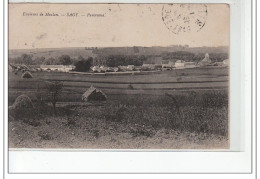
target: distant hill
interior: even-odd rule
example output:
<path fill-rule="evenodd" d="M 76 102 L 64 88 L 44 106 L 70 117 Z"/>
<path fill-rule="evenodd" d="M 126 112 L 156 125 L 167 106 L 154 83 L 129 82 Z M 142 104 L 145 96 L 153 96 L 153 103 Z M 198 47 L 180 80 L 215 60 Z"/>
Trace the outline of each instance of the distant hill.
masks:
<path fill-rule="evenodd" d="M 156 47 L 158 46 L 150 47 L 140 47 L 135 46 L 133 47 L 118 47 L 98 48 L 92 51 L 94 53 L 98 55 L 105 55 L 103 56 L 112 55 L 144 55 L 159 56 L 163 53 L 167 52 L 171 52 L 184 51 L 193 53 L 197 54 L 202 53 L 229 53 L 229 47 L 224 46 L 220 47 L 196 47 L 180 46 Z"/>
<path fill-rule="evenodd" d="M 116 47 L 94 48 L 75 47 L 71 48 L 55 48 L 33 49 L 27 49 L 9 50 L 9 58 L 15 58 L 21 56 L 22 54 L 26 54 L 33 55 L 33 58 L 40 57 L 45 57 L 46 59 L 51 57 L 55 58 L 60 56 L 63 55 L 68 55 L 72 58 L 75 58 L 79 56 L 85 57 L 95 57 L 99 55 L 103 56 L 112 55 L 135 55 L 156 56 L 160 56 L 164 53 L 171 52 L 184 51 L 193 53 L 197 54 L 202 53 L 225 53 L 229 54 L 229 47 L 224 46 L 220 47 L 195 47 L 181 46 L 173 45 L 175 46 L 162 47 L 158 46 L 148 47 L 142 47 L 138 46 L 130 47 Z"/>
<path fill-rule="evenodd" d="M 40 57 L 51 58 L 51 57 L 55 58 L 60 56 L 63 55 L 68 55 L 72 58 L 80 56 L 85 57 L 94 57 L 97 55 L 92 53 L 92 49 L 88 49 L 83 47 L 78 47 L 80 48 L 51 48 L 33 49 L 25 49 L 9 50 L 9 58 L 15 58 L 21 56 L 22 54 L 26 54 L 33 55 L 33 58 Z"/>

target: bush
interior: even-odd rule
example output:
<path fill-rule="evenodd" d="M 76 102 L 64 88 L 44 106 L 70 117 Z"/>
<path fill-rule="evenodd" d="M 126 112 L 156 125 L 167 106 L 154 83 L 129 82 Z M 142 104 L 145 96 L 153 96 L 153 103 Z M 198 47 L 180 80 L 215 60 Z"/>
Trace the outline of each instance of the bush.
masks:
<path fill-rule="evenodd" d="M 24 117 L 23 122 L 32 126 L 36 127 L 41 125 L 39 121 L 31 118 L 25 118 Z"/>
<path fill-rule="evenodd" d="M 41 138 L 43 140 L 52 140 L 53 139 L 51 135 L 48 133 L 44 131 L 39 131 L 38 134 Z"/>
<path fill-rule="evenodd" d="M 127 109 L 128 108 L 124 105 L 120 105 L 122 104 L 116 106 L 112 106 L 114 105 L 105 108 L 105 109 L 103 114 L 106 120 L 109 121 L 121 122 L 124 121 L 125 117 L 125 114 L 124 113 Z"/>
<path fill-rule="evenodd" d="M 130 83 L 127 88 L 128 89 L 134 89 L 134 88 Z"/>
<path fill-rule="evenodd" d="M 148 127 L 143 126 L 145 125 L 141 126 L 137 125 L 135 127 L 131 127 L 130 129 L 130 133 L 131 133 L 133 137 L 145 136 L 146 137 L 152 137 L 155 133 L 153 129 L 154 128 Z"/>
<path fill-rule="evenodd" d="M 224 94 L 219 92 L 216 92 L 212 91 L 214 92 L 204 94 L 203 96 L 202 94 L 202 103 L 203 107 L 219 107 L 228 106 L 228 94 Z"/>

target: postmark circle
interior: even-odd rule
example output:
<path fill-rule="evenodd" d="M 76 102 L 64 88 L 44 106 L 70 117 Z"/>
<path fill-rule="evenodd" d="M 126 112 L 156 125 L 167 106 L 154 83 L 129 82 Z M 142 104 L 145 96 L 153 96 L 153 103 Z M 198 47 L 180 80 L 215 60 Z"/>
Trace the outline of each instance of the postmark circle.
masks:
<path fill-rule="evenodd" d="M 162 19 L 165 25 L 169 30 L 175 34 L 179 34 L 189 32 L 197 32 L 201 30 L 205 25 L 207 18 L 208 11 L 207 10 L 207 6 L 204 4 L 168 4 L 163 6 L 162 11 Z"/>

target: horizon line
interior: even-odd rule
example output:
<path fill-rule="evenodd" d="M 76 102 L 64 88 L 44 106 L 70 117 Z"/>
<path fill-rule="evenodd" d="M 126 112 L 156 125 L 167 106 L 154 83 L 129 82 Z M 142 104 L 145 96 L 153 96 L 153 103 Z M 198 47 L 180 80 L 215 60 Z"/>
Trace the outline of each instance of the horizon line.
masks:
<path fill-rule="evenodd" d="M 183 46 L 183 47 L 186 45 L 176 45 L 160 46 L 161 45 L 155 46 L 157 45 L 153 46 L 141 46 L 137 45 L 139 46 L 105 46 L 101 47 L 103 46 L 95 47 L 86 47 L 88 46 L 84 47 L 83 46 L 71 47 L 56 47 L 50 48 L 50 47 L 34 48 L 22 48 L 14 49 L 8 48 L 8 50 L 28 50 L 45 49 L 56 49 L 73 48 L 116 48 L 131 47 L 129 48 L 136 47 L 144 47 L 148 48 L 155 47 L 166 47 Z M 225 47 L 229 47 L 228 45 L 216 46 L 189 46 L 189 44 L 187 48 L 201 48 L 205 47 L 214 48 Z"/>

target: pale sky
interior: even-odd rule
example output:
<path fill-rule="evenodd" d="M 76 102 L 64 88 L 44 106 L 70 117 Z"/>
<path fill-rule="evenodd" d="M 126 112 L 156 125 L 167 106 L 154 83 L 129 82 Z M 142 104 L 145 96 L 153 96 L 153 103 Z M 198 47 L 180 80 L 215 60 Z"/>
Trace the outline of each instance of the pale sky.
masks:
<path fill-rule="evenodd" d="M 163 5 L 166 9 L 170 5 L 164 4 L 74 4 L 9 4 L 9 49 L 53 48 L 70 47 L 108 47 L 131 46 L 157 46 L 180 45 L 188 45 L 193 47 L 202 46 L 208 46 L 212 47 L 221 46 L 229 46 L 229 17 L 230 15 L 228 4 L 207 4 L 207 13 L 205 25 L 197 32 L 182 32 L 176 35 L 168 29 L 162 19 L 162 14 Z M 40 16 L 40 13 L 46 14 L 46 12 L 59 14 L 59 16 Z M 91 17 L 87 14 L 103 14 L 105 17 Z M 77 17 L 68 17 L 66 13 L 78 13 Z M 34 13 L 38 16 L 27 16 L 28 13 Z"/>

